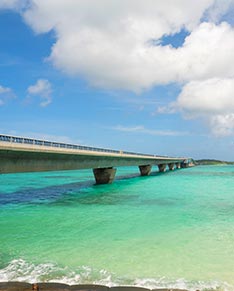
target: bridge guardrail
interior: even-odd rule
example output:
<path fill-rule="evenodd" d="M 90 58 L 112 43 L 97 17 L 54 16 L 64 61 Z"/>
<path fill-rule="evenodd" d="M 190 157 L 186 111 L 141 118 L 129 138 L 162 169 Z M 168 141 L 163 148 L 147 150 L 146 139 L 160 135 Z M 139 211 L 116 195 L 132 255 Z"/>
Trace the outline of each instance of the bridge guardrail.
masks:
<path fill-rule="evenodd" d="M 33 145 L 51 147 L 56 148 L 60 148 L 71 149 L 97 152 L 114 153 L 119 154 L 123 154 L 139 156 L 154 157 L 159 157 L 166 158 L 169 156 L 160 156 L 156 155 L 144 154 L 126 151 L 116 150 L 101 148 L 86 146 L 81 145 L 77 145 L 66 143 L 55 142 L 39 139 L 28 138 L 15 136 L 5 135 L 1 135 L 0 133 L 0 142 L 18 143 L 21 144 L 29 144 Z"/>

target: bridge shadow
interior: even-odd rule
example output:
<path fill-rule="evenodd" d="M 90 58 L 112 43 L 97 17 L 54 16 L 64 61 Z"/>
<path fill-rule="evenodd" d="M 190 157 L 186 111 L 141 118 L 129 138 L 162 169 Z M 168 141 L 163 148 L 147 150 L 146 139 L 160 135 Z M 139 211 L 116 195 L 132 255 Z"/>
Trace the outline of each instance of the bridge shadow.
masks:
<path fill-rule="evenodd" d="M 0 207 L 1 205 L 12 204 L 24 204 L 37 203 L 37 204 L 49 202 L 47 201 L 51 200 L 55 200 L 60 198 L 65 194 L 71 193 L 71 192 L 75 191 L 79 191 L 83 188 L 85 188 L 92 187 L 94 183 L 93 181 L 87 181 L 83 182 L 71 183 L 60 185 L 50 186 L 39 188 L 34 188 L 28 187 L 21 189 L 21 190 L 9 193 L 0 192 Z"/>
<path fill-rule="evenodd" d="M 123 181 L 122 186 L 124 186 L 124 181 L 130 180 L 141 179 L 149 179 L 153 177 L 159 177 L 163 175 L 167 175 L 171 173 L 171 171 L 167 171 L 163 173 L 157 171 L 153 171 L 149 176 L 142 176 L 138 173 L 119 175 L 117 175 L 112 185 L 96 185 L 94 179 L 90 180 L 70 183 L 59 185 L 50 186 L 38 188 L 26 187 L 14 192 L 8 193 L 0 192 L 0 207 L 5 205 L 12 204 L 28 204 L 26 205 L 35 204 L 48 204 L 59 205 L 60 203 L 63 205 L 67 204 L 70 205 L 73 200 L 77 200 L 75 201 L 82 204 L 96 203 L 100 203 L 104 195 L 112 195 L 112 198 L 105 202 L 102 203 L 114 203 L 125 200 L 131 198 L 121 194 L 121 196 L 117 198 L 117 190 L 119 186 L 114 184 L 117 182 Z M 88 199 L 89 195 L 93 197 L 97 194 L 94 193 L 98 193 L 97 200 Z M 62 178 L 58 174 L 57 178 Z M 55 178 L 55 176 L 51 176 L 51 178 Z M 46 177 L 50 179 L 50 176 Z M 84 189 L 90 189 L 88 191 Z"/>
<path fill-rule="evenodd" d="M 126 180 L 134 178 L 148 178 L 157 176 L 161 176 L 170 174 L 174 172 L 176 172 L 182 169 L 175 169 L 172 171 L 167 170 L 164 172 L 160 172 L 157 170 L 152 171 L 150 174 L 151 175 L 146 176 L 142 176 L 140 175 L 142 174 L 138 173 L 123 175 L 116 175 L 115 180 L 113 181 Z M 102 186 L 100 185 L 95 185 L 98 186 Z"/>

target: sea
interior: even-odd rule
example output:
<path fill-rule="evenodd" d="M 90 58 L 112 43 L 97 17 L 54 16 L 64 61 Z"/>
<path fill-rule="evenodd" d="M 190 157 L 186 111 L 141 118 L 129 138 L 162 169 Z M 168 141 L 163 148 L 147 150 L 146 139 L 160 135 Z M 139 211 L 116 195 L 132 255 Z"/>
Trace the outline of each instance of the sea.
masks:
<path fill-rule="evenodd" d="M 82 284 L 91 283 L 112 286 L 120 285 L 139 286 L 150 288 L 179 288 L 191 290 L 234 290 L 234 166 L 201 166 L 159 173 L 156 166 L 149 177 L 140 177 L 138 167 L 118 168 L 115 183 L 108 185 L 95 185 L 92 170 L 63 171 L 55 172 L 0 174 L 0 281 L 49 282 L 61 282 L 69 284 Z"/>

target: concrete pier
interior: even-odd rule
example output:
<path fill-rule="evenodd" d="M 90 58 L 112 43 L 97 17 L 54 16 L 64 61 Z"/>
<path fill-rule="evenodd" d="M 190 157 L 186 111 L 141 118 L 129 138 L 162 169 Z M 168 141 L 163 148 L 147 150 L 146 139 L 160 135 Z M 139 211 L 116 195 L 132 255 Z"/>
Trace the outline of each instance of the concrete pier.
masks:
<path fill-rule="evenodd" d="M 116 169 L 111 167 L 109 168 L 99 168 L 93 169 L 94 177 L 95 175 L 96 184 L 111 184 L 115 178 L 116 170 Z"/>
<path fill-rule="evenodd" d="M 188 167 L 188 163 L 182 162 L 180 164 L 182 169 L 183 168 L 187 168 Z"/>
<path fill-rule="evenodd" d="M 169 163 L 168 166 L 170 171 L 174 170 L 175 164 L 173 163 Z"/>
<path fill-rule="evenodd" d="M 139 167 L 141 175 L 142 176 L 146 176 L 150 175 L 152 167 L 152 165 L 143 165 L 139 166 Z"/>
<path fill-rule="evenodd" d="M 177 169 L 180 169 L 181 167 L 180 163 L 177 163 L 175 164 Z"/>
<path fill-rule="evenodd" d="M 159 164 L 158 166 L 159 172 L 165 172 L 166 170 L 166 164 Z"/>

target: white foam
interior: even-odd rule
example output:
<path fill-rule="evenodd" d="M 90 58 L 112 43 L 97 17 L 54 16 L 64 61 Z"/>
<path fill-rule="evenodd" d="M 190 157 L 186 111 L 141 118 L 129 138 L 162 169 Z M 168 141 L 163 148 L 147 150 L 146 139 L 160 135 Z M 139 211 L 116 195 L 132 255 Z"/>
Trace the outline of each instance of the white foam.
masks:
<path fill-rule="evenodd" d="M 21 259 L 16 259 L 12 261 L 11 261 L 8 266 L 7 266 L 3 269 L 0 270 L 0 281 L 17 281 L 32 282 L 39 281 L 41 277 L 45 276 L 53 272 L 55 267 L 53 264 L 49 263 L 36 265 L 28 263 L 25 260 Z"/>
<path fill-rule="evenodd" d="M 12 281 L 29 282 L 29 283 L 36 282 L 52 282 L 65 283 L 70 285 L 75 284 L 89 283 L 100 282 L 111 283 L 111 274 L 104 270 L 99 271 L 93 270 L 89 267 L 85 266 L 80 267 L 75 270 L 72 270 L 67 267 L 59 267 L 58 265 L 51 263 L 37 264 L 29 263 L 22 259 L 15 259 L 9 263 L 9 265 L 4 268 L 0 270 L 0 282 L 8 281 Z"/>
<path fill-rule="evenodd" d="M 234 290 L 234 286 L 232 286 L 225 282 L 213 281 L 188 281 L 182 278 L 180 278 L 175 280 L 171 280 L 165 277 L 161 277 L 163 278 L 155 279 L 136 279 L 134 285 L 151 289 L 163 288 L 172 289 L 184 289 L 192 291 L 199 290 L 219 290 L 232 291 Z"/>
<path fill-rule="evenodd" d="M 134 279 L 117 277 L 116 275 L 105 270 L 96 270 L 86 266 L 81 266 L 74 270 L 67 267 L 60 267 L 57 265 L 52 263 L 36 264 L 29 263 L 22 259 L 10 261 L 8 266 L 0 270 L 0 282 L 9 281 L 16 281 L 33 283 L 34 282 L 54 282 L 63 283 L 71 285 L 76 284 L 98 284 L 105 285 L 110 287 L 119 285 L 143 287 L 151 289 L 161 288 L 174 289 L 185 289 L 193 291 L 198 290 L 213 290 L 234 291 L 234 287 L 224 282 L 212 281 L 205 282 L 199 281 L 188 281 L 184 279 L 171 280 L 165 277 L 157 278 L 142 278 Z"/>

